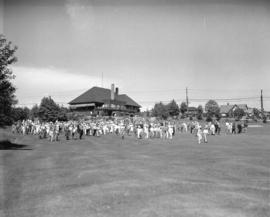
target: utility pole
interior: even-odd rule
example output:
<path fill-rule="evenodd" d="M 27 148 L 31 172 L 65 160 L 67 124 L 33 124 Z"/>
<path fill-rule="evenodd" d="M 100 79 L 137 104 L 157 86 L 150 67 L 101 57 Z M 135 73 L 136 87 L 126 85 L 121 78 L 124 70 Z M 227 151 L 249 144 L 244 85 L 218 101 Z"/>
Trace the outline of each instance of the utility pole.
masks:
<path fill-rule="evenodd" d="M 261 110 L 263 116 L 264 114 L 263 101 L 263 90 L 261 88 L 261 98 L 260 96 L 261 102 Z"/>
<path fill-rule="evenodd" d="M 187 108 L 189 104 L 188 95 L 188 88 L 186 86 L 186 100 Z"/>

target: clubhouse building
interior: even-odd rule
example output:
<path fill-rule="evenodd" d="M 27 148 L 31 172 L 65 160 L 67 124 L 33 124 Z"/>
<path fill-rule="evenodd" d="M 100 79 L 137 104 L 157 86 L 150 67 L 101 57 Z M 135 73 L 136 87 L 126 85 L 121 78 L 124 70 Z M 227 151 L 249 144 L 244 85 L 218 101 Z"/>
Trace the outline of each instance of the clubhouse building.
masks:
<path fill-rule="evenodd" d="M 141 106 L 128 96 L 125 94 L 119 94 L 119 87 L 115 88 L 113 83 L 110 89 L 103 88 L 95 86 L 85 92 L 79 96 L 68 103 L 73 111 L 92 112 L 96 112 L 96 113 L 110 116 L 116 114 L 128 115 L 132 116 L 140 111 Z"/>

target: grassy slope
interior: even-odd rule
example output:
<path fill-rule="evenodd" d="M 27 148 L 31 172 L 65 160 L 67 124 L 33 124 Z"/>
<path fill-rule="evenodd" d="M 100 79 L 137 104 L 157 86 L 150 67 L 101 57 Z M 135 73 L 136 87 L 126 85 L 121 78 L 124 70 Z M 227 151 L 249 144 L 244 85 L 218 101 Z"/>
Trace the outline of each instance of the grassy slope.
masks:
<path fill-rule="evenodd" d="M 29 145 L 21 148 L 16 147 L 12 150 L 0 150 L 0 185 L 0 216 L 40 217 L 55 216 L 73 217 L 92 216 L 113 216 L 117 217 L 138 216 L 174 216 L 197 217 L 211 216 L 215 217 L 224 216 L 248 216 L 252 217 L 259 216 L 268 217 L 270 212 L 269 204 L 270 184 L 270 143 L 269 126 L 265 127 L 250 129 L 248 134 L 229 136 L 223 135 L 210 137 L 207 144 L 197 144 L 195 137 L 189 134 L 178 134 L 171 140 L 138 140 L 132 137 L 122 140 L 118 137 L 110 135 L 100 138 L 88 137 L 81 141 L 62 141 L 58 143 L 52 143 L 29 136 L 13 138 L 16 143 Z M 11 136 L 7 131 L 0 130 L 2 138 Z"/>

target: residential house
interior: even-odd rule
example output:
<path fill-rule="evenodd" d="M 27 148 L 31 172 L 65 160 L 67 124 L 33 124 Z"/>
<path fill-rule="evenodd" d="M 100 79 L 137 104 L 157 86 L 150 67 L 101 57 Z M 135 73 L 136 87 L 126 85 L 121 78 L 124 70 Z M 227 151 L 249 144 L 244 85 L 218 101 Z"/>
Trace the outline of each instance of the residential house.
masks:
<path fill-rule="evenodd" d="M 226 104 L 228 105 L 221 105 L 220 107 L 220 111 L 221 117 L 233 117 L 233 113 L 234 111 L 237 107 L 237 105 L 233 104 L 235 105 Z"/>

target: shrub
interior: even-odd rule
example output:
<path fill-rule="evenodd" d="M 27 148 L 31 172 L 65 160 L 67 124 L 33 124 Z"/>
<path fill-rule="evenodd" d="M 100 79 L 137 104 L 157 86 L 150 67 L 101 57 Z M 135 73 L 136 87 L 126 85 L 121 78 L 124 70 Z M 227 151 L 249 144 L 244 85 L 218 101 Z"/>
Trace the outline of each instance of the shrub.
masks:
<path fill-rule="evenodd" d="M 212 122 L 212 117 L 211 116 L 207 116 L 206 119 L 207 122 Z"/>

